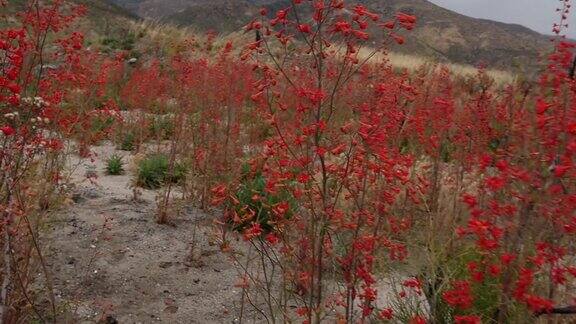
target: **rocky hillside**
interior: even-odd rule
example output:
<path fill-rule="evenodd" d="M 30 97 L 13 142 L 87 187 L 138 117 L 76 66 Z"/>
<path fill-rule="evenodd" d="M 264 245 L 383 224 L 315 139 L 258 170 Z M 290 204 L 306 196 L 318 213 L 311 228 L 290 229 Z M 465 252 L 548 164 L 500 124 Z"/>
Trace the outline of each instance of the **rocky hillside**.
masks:
<path fill-rule="evenodd" d="M 483 63 L 493 67 L 536 66 L 540 54 L 550 49 L 549 37 L 538 33 L 522 26 L 468 17 L 435 5 L 426 0 L 356 0 L 374 11 L 386 16 L 392 16 L 397 10 L 413 14 L 419 18 L 418 26 L 408 37 L 407 45 L 394 49 L 395 51 L 428 56 L 444 61 L 477 65 Z M 141 17 L 152 18 L 181 25 L 193 26 L 201 30 L 215 30 L 223 33 L 227 33 L 238 30 L 253 18 L 261 6 L 266 6 L 272 9 L 282 8 L 288 5 L 287 0 L 111 0 Z"/>
<path fill-rule="evenodd" d="M 81 4 L 86 6 L 87 10 L 87 16 L 82 18 L 77 24 L 79 29 L 90 37 L 91 36 L 114 35 L 125 29 L 127 21 L 139 19 L 138 15 L 108 0 L 66 0 L 64 5 L 71 4 Z M 0 12 L 0 18 L 5 15 L 6 19 L 0 19 L 0 25 L 4 23 L 9 23 L 14 22 L 15 14 L 24 10 L 29 0 L 11 0 L 7 2 L 7 6 L 3 8 L 4 12 Z"/>

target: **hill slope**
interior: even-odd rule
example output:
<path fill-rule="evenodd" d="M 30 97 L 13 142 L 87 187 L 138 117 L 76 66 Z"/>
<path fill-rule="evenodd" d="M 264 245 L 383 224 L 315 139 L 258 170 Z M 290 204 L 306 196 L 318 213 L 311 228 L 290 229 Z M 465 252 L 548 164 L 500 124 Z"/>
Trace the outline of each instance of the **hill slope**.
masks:
<path fill-rule="evenodd" d="M 549 37 L 542 35 L 523 26 L 468 17 L 440 7 L 426 0 L 355 0 L 365 5 L 373 11 L 389 17 L 399 10 L 416 15 L 419 20 L 417 27 L 408 37 L 407 45 L 393 50 L 408 53 L 413 53 L 433 57 L 439 60 L 458 63 L 473 64 L 485 63 L 494 67 L 509 67 L 515 64 L 533 66 L 537 63 L 539 54 L 550 48 Z M 141 17 L 157 19 L 181 25 L 193 26 L 201 30 L 214 30 L 224 33 L 236 31 L 256 16 L 260 7 L 265 6 L 275 9 L 282 8 L 288 5 L 287 0 L 111 0 Z"/>
<path fill-rule="evenodd" d="M 96 35 L 112 35 L 124 28 L 126 21 L 138 19 L 138 16 L 130 11 L 108 0 L 66 0 L 65 3 L 72 4 L 80 4 L 86 6 L 87 10 L 87 15 L 80 20 L 81 30 L 86 33 Z M 5 8 L 5 12 L 1 12 L 0 16 L 5 15 L 8 17 L 8 21 L 11 21 L 15 13 L 25 10 L 26 6 L 29 2 L 28 0 L 10 0 Z"/>

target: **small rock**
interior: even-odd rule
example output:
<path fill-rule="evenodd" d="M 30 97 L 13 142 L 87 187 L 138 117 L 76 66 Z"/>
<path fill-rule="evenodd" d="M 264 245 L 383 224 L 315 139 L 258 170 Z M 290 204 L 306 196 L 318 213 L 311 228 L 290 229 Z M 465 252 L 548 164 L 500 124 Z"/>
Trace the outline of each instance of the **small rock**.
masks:
<path fill-rule="evenodd" d="M 203 257 L 207 257 L 215 255 L 219 253 L 219 251 L 217 250 L 208 250 L 206 251 L 202 251 L 201 254 Z"/>
<path fill-rule="evenodd" d="M 119 323 L 117 319 L 113 316 L 111 315 L 107 315 L 105 319 L 98 321 L 98 324 L 117 324 Z"/>
<path fill-rule="evenodd" d="M 78 204 L 83 202 L 87 200 L 79 193 L 74 193 L 71 198 L 74 203 Z"/>
<path fill-rule="evenodd" d="M 161 262 L 159 265 L 159 267 L 165 269 L 170 267 L 174 265 L 174 263 L 172 262 Z"/>
<path fill-rule="evenodd" d="M 169 306 L 173 306 L 176 305 L 176 301 L 172 298 L 165 298 L 164 301 L 165 305 Z"/>
<path fill-rule="evenodd" d="M 85 171 L 85 177 L 89 179 L 93 178 L 97 178 L 98 174 L 96 170 L 91 168 L 90 168 Z"/>
<path fill-rule="evenodd" d="M 178 310 L 178 305 L 176 305 L 176 300 L 175 300 L 171 298 L 165 298 L 164 301 L 165 306 L 166 304 L 166 308 L 164 308 L 164 312 L 167 313 L 173 314 L 177 312 Z"/>
<path fill-rule="evenodd" d="M 164 310 L 164 312 L 173 314 L 177 312 L 178 310 L 178 306 L 172 305 L 174 306 L 167 306 Z"/>

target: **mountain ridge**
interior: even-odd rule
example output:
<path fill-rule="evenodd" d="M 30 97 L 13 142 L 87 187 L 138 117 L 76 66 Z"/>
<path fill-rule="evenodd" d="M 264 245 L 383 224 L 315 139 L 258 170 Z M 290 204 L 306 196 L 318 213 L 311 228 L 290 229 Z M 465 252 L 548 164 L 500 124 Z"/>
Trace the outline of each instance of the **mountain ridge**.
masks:
<path fill-rule="evenodd" d="M 413 32 L 406 35 L 407 41 L 404 46 L 392 48 L 394 51 L 431 57 L 439 61 L 475 65 L 483 64 L 498 68 L 508 68 L 515 66 L 536 67 L 539 63 L 539 56 L 552 48 L 550 42 L 551 36 L 546 36 L 521 25 L 469 17 L 439 6 L 426 0 L 358 0 L 350 2 L 363 4 L 370 10 L 389 18 L 399 11 L 416 15 L 419 21 Z M 109 0 L 144 18 L 150 18 L 182 26 L 192 26 L 201 31 L 213 30 L 225 34 L 237 31 L 255 17 L 262 6 L 275 10 L 287 5 L 287 0 Z"/>

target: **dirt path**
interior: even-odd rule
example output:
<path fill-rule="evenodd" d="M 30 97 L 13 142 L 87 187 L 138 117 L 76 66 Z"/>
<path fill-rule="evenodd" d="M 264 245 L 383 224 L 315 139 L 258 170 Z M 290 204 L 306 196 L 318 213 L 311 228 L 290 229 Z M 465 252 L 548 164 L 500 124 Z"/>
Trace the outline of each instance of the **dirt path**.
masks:
<path fill-rule="evenodd" d="M 94 148 L 98 156 L 93 162 L 85 162 L 75 172 L 72 178 L 76 184 L 73 197 L 74 202 L 61 214 L 52 219 L 44 236 L 45 252 L 52 273 L 63 322 L 74 323 L 166 323 L 232 323 L 237 310 L 240 291 L 233 286 L 237 280 L 237 273 L 232 262 L 220 252 L 218 246 L 210 243 L 211 221 L 208 216 L 194 209 L 186 210 L 174 219 L 175 226 L 161 226 L 154 222 L 155 192 L 143 191 L 141 202 L 133 202 L 130 185 L 131 175 L 113 176 L 104 175 L 104 160 L 116 151 L 110 144 Z M 97 185 L 84 180 L 87 169 L 98 173 Z M 197 243 L 193 258 L 189 258 L 195 234 Z M 131 158 L 127 152 L 116 152 L 124 156 L 129 165 Z"/>

